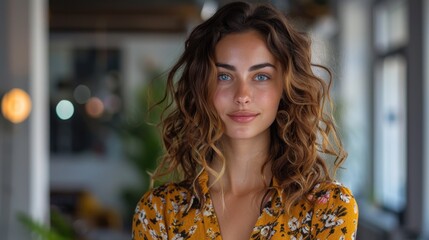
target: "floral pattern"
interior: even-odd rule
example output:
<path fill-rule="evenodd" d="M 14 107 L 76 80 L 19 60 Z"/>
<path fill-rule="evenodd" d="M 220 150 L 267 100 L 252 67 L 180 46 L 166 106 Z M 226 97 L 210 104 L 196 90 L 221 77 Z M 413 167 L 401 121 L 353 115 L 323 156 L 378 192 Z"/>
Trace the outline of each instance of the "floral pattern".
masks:
<path fill-rule="evenodd" d="M 310 194 L 295 205 L 290 214 L 285 213 L 283 200 L 285 196 L 280 190 L 267 201 L 254 227 L 249 239 L 253 240 L 278 239 L 304 240 L 317 239 L 355 239 L 358 221 L 358 208 L 355 200 L 349 189 L 337 182 L 324 182 L 316 185 Z M 154 239 L 169 240 L 202 239 L 221 240 L 220 229 L 207 186 L 208 176 L 205 171 L 199 177 L 198 182 L 204 194 L 204 199 L 201 199 L 202 209 L 198 200 L 193 194 L 192 187 L 182 183 L 172 183 L 161 186 L 146 193 L 136 207 L 133 221 L 132 240 L 139 240 Z"/>

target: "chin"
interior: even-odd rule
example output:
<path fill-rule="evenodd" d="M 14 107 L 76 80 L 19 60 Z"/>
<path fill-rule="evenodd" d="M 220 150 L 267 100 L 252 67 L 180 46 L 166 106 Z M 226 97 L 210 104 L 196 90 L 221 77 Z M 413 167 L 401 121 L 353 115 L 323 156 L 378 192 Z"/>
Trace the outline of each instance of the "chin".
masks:
<path fill-rule="evenodd" d="M 231 139 L 238 140 L 243 140 L 254 139 L 260 137 L 264 137 L 265 134 L 269 133 L 268 131 L 260 132 L 257 133 L 249 131 L 236 131 L 232 133 L 225 132 L 225 136 Z"/>

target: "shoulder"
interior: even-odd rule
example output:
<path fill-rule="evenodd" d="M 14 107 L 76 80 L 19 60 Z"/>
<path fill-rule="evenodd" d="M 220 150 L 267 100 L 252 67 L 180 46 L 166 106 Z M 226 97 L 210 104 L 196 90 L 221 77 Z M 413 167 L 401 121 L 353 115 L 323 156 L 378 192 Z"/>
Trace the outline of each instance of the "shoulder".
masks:
<path fill-rule="evenodd" d="M 192 196 L 192 192 L 188 186 L 182 183 L 169 183 L 157 187 L 152 189 L 145 193 L 138 203 L 136 208 L 136 212 L 144 210 L 145 213 L 152 212 L 159 213 L 169 209 L 176 213 L 183 209 L 178 209 L 187 205 L 190 200 Z"/>
<path fill-rule="evenodd" d="M 143 206 L 156 204 L 161 205 L 165 205 L 169 202 L 173 200 L 174 201 L 180 202 L 189 198 L 191 194 L 190 188 L 181 183 L 167 183 L 149 190 L 143 196 L 140 200 L 138 206 L 145 205 Z"/>
<path fill-rule="evenodd" d="M 155 198 L 164 198 L 179 195 L 183 195 L 191 193 L 189 192 L 190 187 L 183 183 L 167 183 L 160 186 L 154 188 L 148 191 L 145 195 L 145 196 Z"/>
<path fill-rule="evenodd" d="M 153 239 L 167 239 L 167 231 L 166 222 L 168 215 L 167 211 L 168 207 L 168 202 L 175 198 L 175 196 L 179 196 L 186 193 L 186 190 L 178 184 L 170 183 L 157 187 L 146 192 L 137 204 L 133 217 L 132 234 L 132 240 L 139 240 L 148 239 L 149 235 Z"/>
<path fill-rule="evenodd" d="M 136 206 L 133 218 L 132 233 L 133 239 L 136 240 L 148 239 L 148 235 L 153 239 L 167 239 L 167 228 L 170 218 L 176 216 L 184 211 L 188 205 L 189 200 L 191 195 L 191 191 L 184 184 L 168 183 L 152 189 L 145 193 Z"/>
<path fill-rule="evenodd" d="M 350 189 L 340 183 L 336 181 L 330 181 L 328 182 L 323 182 L 315 185 L 315 186 L 311 192 L 307 197 L 308 199 L 316 205 L 322 205 L 331 204 L 342 205 L 346 204 L 347 205 L 352 204 L 357 206 L 355 199 Z"/>
<path fill-rule="evenodd" d="M 312 203 L 313 207 L 312 225 L 314 226 L 313 230 L 315 231 L 312 233 L 319 237 L 334 237 L 332 236 L 344 237 L 352 239 L 356 233 L 358 221 L 358 208 L 357 203 L 350 189 L 338 182 L 335 181 L 331 182 L 324 182 L 316 185 L 311 194 L 308 195 L 308 199 Z"/>

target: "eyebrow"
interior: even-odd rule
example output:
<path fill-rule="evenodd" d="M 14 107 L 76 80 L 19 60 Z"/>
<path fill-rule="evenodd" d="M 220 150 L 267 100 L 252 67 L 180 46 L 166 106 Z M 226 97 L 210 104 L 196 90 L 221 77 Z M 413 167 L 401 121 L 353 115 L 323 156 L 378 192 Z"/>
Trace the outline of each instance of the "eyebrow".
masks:
<path fill-rule="evenodd" d="M 260 63 L 262 64 L 257 64 L 250 67 L 249 70 L 249 71 L 253 71 L 261 69 L 267 67 L 271 67 L 275 69 L 277 68 L 272 64 L 270 63 Z M 217 67 L 221 67 L 232 71 L 236 71 L 236 70 L 235 66 L 227 64 L 221 63 L 217 63 L 215 64 Z"/>

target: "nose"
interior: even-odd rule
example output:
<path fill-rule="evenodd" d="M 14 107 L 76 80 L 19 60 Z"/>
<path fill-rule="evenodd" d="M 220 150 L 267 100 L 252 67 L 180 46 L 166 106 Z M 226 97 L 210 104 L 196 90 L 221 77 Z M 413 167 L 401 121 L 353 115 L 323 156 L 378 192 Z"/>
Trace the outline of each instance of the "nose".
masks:
<path fill-rule="evenodd" d="M 240 83 L 237 83 L 236 93 L 234 98 L 234 102 L 237 104 L 241 105 L 250 103 L 252 99 L 251 95 L 251 89 L 249 85 L 248 87 L 248 84 L 242 82 L 238 82 Z"/>

